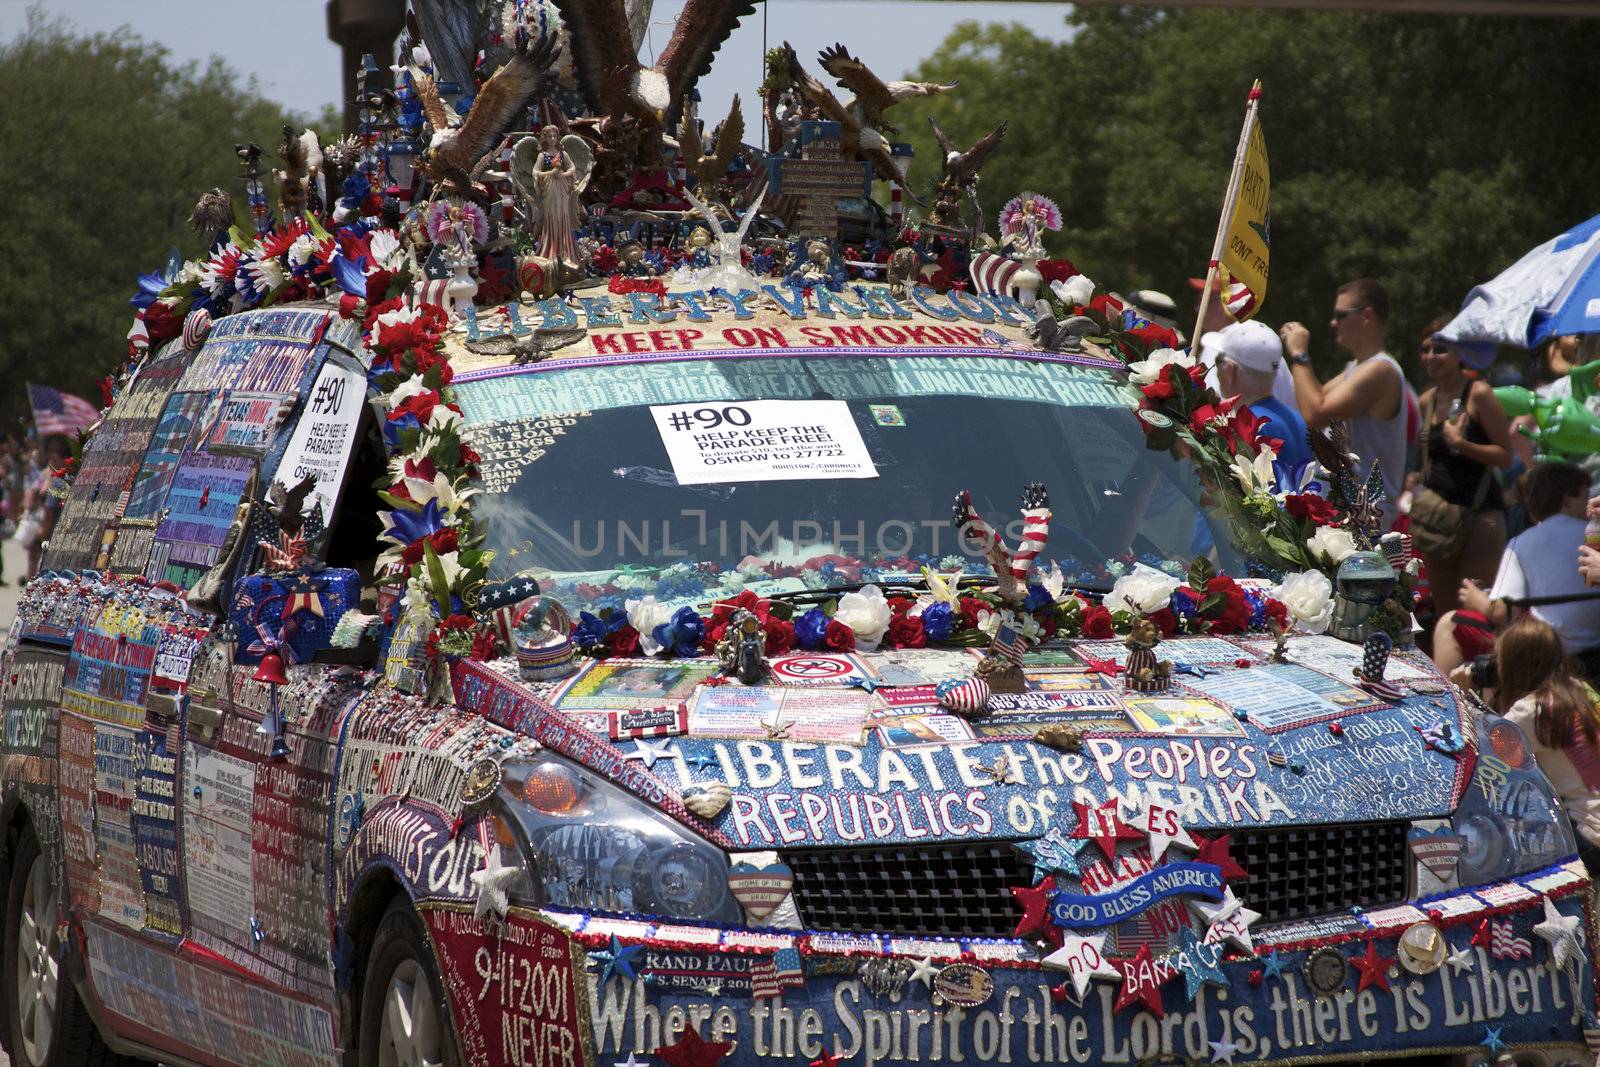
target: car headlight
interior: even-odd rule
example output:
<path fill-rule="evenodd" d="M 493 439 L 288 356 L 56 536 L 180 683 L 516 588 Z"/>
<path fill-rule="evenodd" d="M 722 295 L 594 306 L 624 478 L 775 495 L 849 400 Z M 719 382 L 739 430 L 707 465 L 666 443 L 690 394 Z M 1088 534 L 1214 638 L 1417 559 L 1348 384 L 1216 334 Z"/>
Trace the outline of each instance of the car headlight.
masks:
<path fill-rule="evenodd" d="M 1517 724 L 1496 715 L 1483 715 L 1478 725 L 1478 761 L 1474 776 L 1454 816 L 1454 828 L 1462 841 L 1458 867 L 1460 885 L 1467 886 L 1502 880 L 1546 867 L 1576 854 L 1576 842 L 1569 821 L 1551 786 L 1536 766 L 1528 739 Z"/>
<path fill-rule="evenodd" d="M 561 909 L 623 913 L 684 920 L 738 922 L 741 912 L 727 886 L 728 858 L 721 850 L 610 782 L 554 754 L 546 752 L 530 760 L 506 763 L 500 793 L 507 809 L 526 840 L 530 880 L 537 905 Z"/>

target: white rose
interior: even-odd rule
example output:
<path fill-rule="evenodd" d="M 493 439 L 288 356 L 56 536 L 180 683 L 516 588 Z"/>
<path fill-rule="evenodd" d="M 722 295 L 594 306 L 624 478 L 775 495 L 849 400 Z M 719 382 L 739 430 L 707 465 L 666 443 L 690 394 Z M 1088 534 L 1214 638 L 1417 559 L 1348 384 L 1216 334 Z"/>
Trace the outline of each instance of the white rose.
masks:
<path fill-rule="evenodd" d="M 874 585 L 867 585 L 859 591 L 846 593 L 841 597 L 835 612 L 834 619 L 849 627 L 854 632 L 858 648 L 869 651 L 877 648 L 888 627 L 892 612 L 880 588 Z"/>
<path fill-rule="evenodd" d="M 1051 283 L 1051 290 L 1069 309 L 1089 304 L 1094 294 L 1095 285 L 1086 275 L 1078 274 L 1064 280 L 1056 280 Z"/>
<path fill-rule="evenodd" d="M 1352 536 L 1346 529 L 1330 526 L 1323 526 L 1318 528 L 1313 536 L 1307 540 L 1306 544 L 1313 556 L 1326 556 L 1336 565 L 1356 551 L 1356 546 Z"/>
<path fill-rule="evenodd" d="M 1137 564 L 1132 571 L 1118 578 L 1104 600 L 1104 606 L 1111 610 L 1125 610 L 1139 614 L 1145 614 L 1166 608 L 1174 591 L 1182 584 L 1180 580 L 1144 564 Z"/>
<path fill-rule="evenodd" d="M 1311 634 L 1323 634 L 1330 623 L 1334 607 L 1332 582 L 1321 572 L 1314 569 L 1301 572 L 1288 574 L 1273 591 L 1273 596 L 1284 603 L 1297 628 Z"/>
<path fill-rule="evenodd" d="M 1186 369 L 1195 366 L 1193 357 L 1189 354 L 1168 348 L 1153 350 L 1146 359 L 1129 363 L 1130 382 L 1135 385 L 1147 385 L 1156 381 L 1166 366 L 1173 365 Z"/>
<path fill-rule="evenodd" d="M 629 600 L 625 602 L 625 609 L 629 622 L 639 634 L 641 651 L 648 655 L 656 655 L 663 647 L 653 636 L 655 628 L 670 621 L 674 610 L 669 605 L 659 603 L 652 594 L 640 600 Z"/>

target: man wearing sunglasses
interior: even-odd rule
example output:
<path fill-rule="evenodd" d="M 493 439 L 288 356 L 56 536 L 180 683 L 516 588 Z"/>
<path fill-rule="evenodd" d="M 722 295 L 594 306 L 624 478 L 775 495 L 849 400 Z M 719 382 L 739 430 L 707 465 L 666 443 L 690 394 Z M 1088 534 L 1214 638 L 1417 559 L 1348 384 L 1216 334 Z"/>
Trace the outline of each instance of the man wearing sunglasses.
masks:
<path fill-rule="evenodd" d="M 1346 420 L 1352 451 L 1359 457 L 1361 477 L 1366 478 L 1374 462 L 1381 464 L 1386 498 L 1383 505 L 1383 529 L 1387 529 L 1394 519 L 1406 468 L 1408 409 L 1406 380 L 1397 361 L 1385 351 L 1385 334 L 1389 308 L 1387 295 L 1380 282 L 1364 277 L 1339 287 L 1329 324 L 1337 344 L 1353 357 L 1342 372 L 1325 384 L 1318 381 L 1309 357 L 1310 331 L 1299 322 L 1288 322 L 1279 331 L 1293 376 L 1297 404 L 1308 428 L 1315 432 L 1336 420 Z"/>

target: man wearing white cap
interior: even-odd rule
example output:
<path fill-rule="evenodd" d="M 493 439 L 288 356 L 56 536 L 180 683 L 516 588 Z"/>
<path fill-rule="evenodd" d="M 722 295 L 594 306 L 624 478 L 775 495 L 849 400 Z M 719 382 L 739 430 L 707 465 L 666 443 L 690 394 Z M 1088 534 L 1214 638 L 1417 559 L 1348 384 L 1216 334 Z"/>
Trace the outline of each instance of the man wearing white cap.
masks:
<path fill-rule="evenodd" d="M 1255 320 L 1249 320 L 1203 335 L 1200 346 L 1203 360 L 1214 361 L 1221 395 L 1237 397 L 1240 405 L 1247 406 L 1263 423 L 1260 436 L 1282 440 L 1277 462 L 1290 470 L 1297 470 L 1312 460 L 1304 421 L 1296 408 L 1294 386 L 1284 361 L 1280 339 L 1271 328 Z"/>

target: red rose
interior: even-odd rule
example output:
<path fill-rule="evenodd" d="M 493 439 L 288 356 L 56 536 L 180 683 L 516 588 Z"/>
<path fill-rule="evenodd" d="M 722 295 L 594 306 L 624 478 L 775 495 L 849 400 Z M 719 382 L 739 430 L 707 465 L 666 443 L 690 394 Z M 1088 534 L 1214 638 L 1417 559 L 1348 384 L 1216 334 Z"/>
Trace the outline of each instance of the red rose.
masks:
<path fill-rule="evenodd" d="M 607 636 L 606 643 L 608 655 L 617 656 L 630 656 L 637 655 L 639 647 L 639 633 L 631 624 L 624 624 Z"/>
<path fill-rule="evenodd" d="M 974 597 L 960 597 L 959 606 L 962 619 L 962 628 L 968 629 L 977 627 L 979 613 L 987 608 L 986 602 Z"/>
<path fill-rule="evenodd" d="M 1338 509 L 1329 501 L 1317 494 L 1292 494 L 1285 497 L 1285 507 L 1291 516 L 1303 520 L 1308 520 L 1319 526 L 1336 524 L 1338 517 Z"/>
<path fill-rule="evenodd" d="M 903 615 L 913 606 L 914 602 L 911 598 L 895 596 L 897 597 L 888 597 L 887 602 L 891 608 L 892 614 L 897 615 Z"/>
<path fill-rule="evenodd" d="M 1177 619 L 1171 608 L 1163 608 L 1148 614 L 1146 618 L 1155 625 L 1163 638 L 1172 638 L 1177 632 Z"/>
<path fill-rule="evenodd" d="M 1218 596 L 1222 598 L 1221 603 L 1205 614 L 1205 618 L 1210 621 L 1212 633 L 1229 634 L 1244 632 L 1248 629 L 1251 611 L 1242 589 L 1231 577 L 1219 576 L 1208 580 L 1205 597 Z"/>
<path fill-rule="evenodd" d="M 1266 601 L 1266 613 L 1269 620 L 1275 621 L 1281 625 L 1287 625 L 1287 608 L 1284 603 L 1274 598 L 1269 597 Z"/>
<path fill-rule="evenodd" d="M 182 331 L 183 321 L 166 302 L 158 300 L 144 310 L 144 321 L 148 336 L 149 343 L 152 348 L 179 335 Z"/>
<path fill-rule="evenodd" d="M 723 623 L 712 622 L 704 626 L 704 634 L 702 642 L 702 648 L 705 654 L 709 655 L 714 654 L 717 645 L 722 639 L 726 632 L 727 624 Z"/>
<path fill-rule="evenodd" d="M 769 613 L 769 602 L 760 598 L 751 590 L 743 590 L 735 597 L 717 602 L 713 607 L 712 619 L 719 623 L 725 624 L 730 621 L 735 611 L 741 609 L 754 613 L 758 618 L 765 620 Z"/>
<path fill-rule="evenodd" d="M 896 614 L 891 617 L 887 632 L 887 643 L 898 648 L 924 648 L 927 642 L 921 617 L 904 614 Z"/>
<path fill-rule="evenodd" d="M 426 390 L 408 397 L 392 408 L 387 417 L 391 421 L 402 418 L 407 414 L 413 414 L 423 427 L 428 424 L 434 409 L 440 402 L 440 394 L 431 390 Z"/>
<path fill-rule="evenodd" d="M 1053 613 L 1041 613 L 1035 617 L 1039 622 L 1044 639 L 1051 639 L 1056 635 L 1059 625 L 1057 615 Z"/>
<path fill-rule="evenodd" d="M 458 459 L 462 464 L 473 465 L 480 463 L 482 459 L 481 455 L 469 446 L 464 443 L 459 445 Z"/>
<path fill-rule="evenodd" d="M 768 618 L 765 623 L 765 653 L 770 656 L 790 652 L 795 646 L 795 632 L 792 623 L 787 620 Z"/>
<path fill-rule="evenodd" d="M 1063 259 L 1044 259 L 1036 262 L 1035 268 L 1047 284 L 1054 281 L 1066 281 L 1080 272 L 1071 261 Z"/>
<path fill-rule="evenodd" d="M 1095 639 L 1111 638 L 1114 634 L 1111 612 L 1102 605 L 1086 605 L 1082 614 L 1082 636 Z"/>
<path fill-rule="evenodd" d="M 424 543 L 432 546 L 437 556 L 459 549 L 458 532 L 455 528 L 446 528 L 413 542 L 402 551 L 402 560 L 408 566 L 413 566 L 424 558 Z"/>
<path fill-rule="evenodd" d="M 1093 297 L 1088 306 L 1093 310 L 1100 312 L 1103 316 L 1110 318 L 1123 311 L 1124 306 L 1120 301 L 1108 294 L 1102 293 Z"/>
<path fill-rule="evenodd" d="M 492 629 L 485 629 L 475 634 L 469 658 L 479 661 L 488 661 L 498 658 L 499 650 L 496 636 Z"/>
<path fill-rule="evenodd" d="M 1129 331 L 1132 335 L 1147 343 L 1153 348 L 1175 348 L 1179 345 L 1176 333 L 1171 329 L 1151 323 L 1148 323 Z"/>
<path fill-rule="evenodd" d="M 854 632 L 843 623 L 835 619 L 830 619 L 825 633 L 823 644 L 827 650 L 846 652 L 854 650 L 856 641 Z"/>

